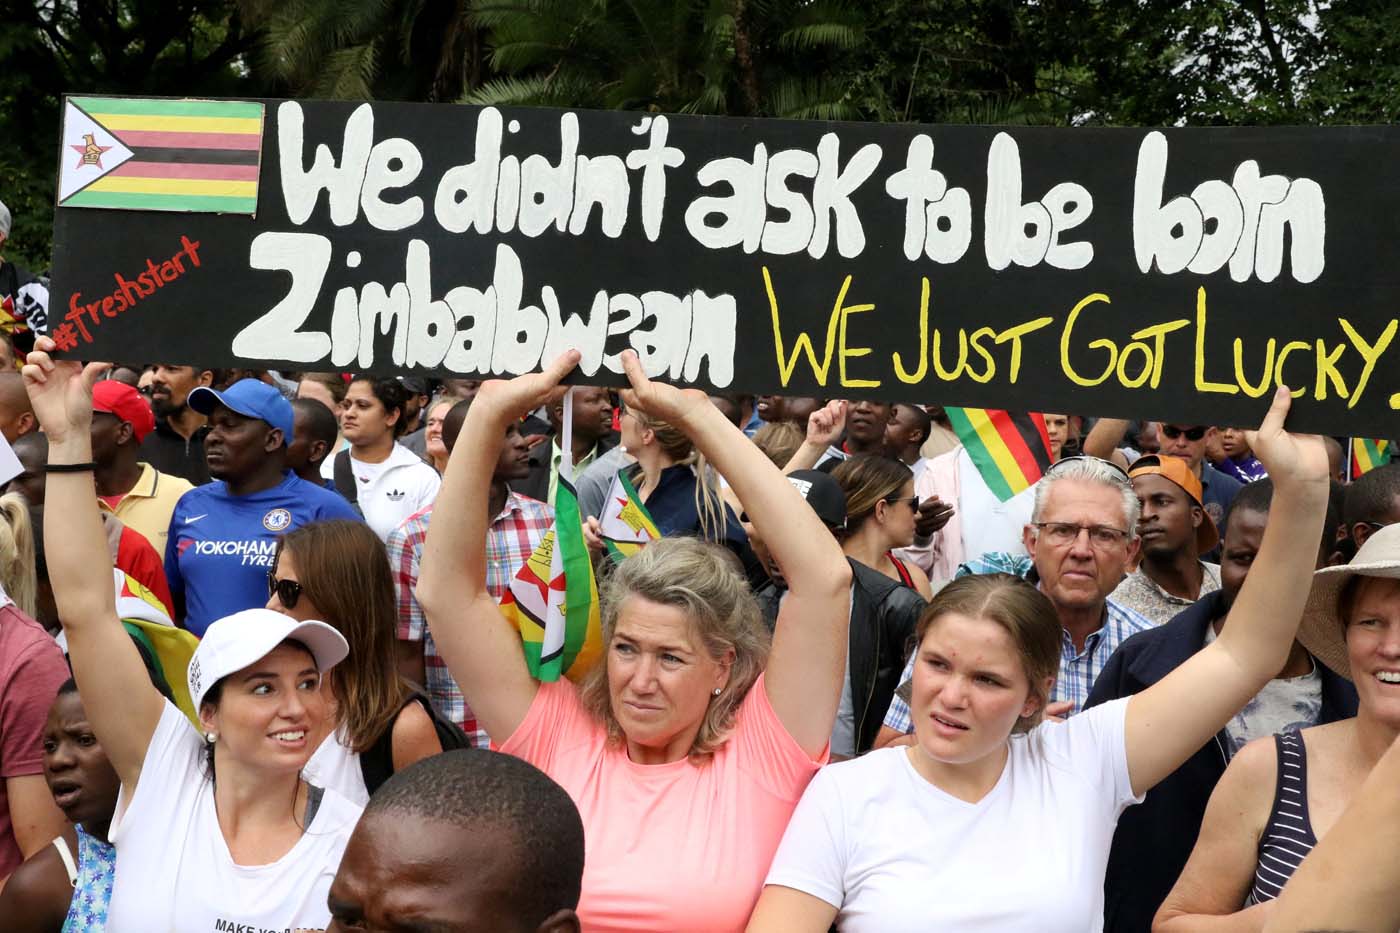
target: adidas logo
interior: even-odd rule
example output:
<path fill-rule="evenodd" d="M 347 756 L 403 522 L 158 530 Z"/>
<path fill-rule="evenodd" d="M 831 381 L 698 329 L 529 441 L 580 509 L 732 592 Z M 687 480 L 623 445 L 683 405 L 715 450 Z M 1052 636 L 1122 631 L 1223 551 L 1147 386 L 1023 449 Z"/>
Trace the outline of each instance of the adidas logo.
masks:
<path fill-rule="evenodd" d="M 393 502 L 398 502 L 402 500 L 406 494 L 405 492 L 396 489 L 388 492 L 387 497 Z"/>

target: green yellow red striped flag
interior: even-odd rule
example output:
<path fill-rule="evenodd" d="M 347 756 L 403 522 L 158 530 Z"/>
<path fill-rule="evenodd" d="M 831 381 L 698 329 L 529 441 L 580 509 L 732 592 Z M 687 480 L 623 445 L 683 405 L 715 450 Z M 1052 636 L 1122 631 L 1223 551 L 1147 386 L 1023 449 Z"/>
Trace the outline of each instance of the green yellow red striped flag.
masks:
<path fill-rule="evenodd" d="M 1354 437 L 1351 443 L 1351 479 L 1355 479 L 1374 468 L 1389 462 L 1389 440 Z"/>
<path fill-rule="evenodd" d="M 1048 432 L 1042 415 L 1035 413 L 1012 413 L 1002 410 L 947 407 L 946 412 L 953 428 L 985 482 L 999 500 L 1004 502 L 1033 485 L 1043 474 L 1050 464 Z"/>
<path fill-rule="evenodd" d="M 256 214 L 264 111 L 262 102 L 70 96 L 65 99 L 57 205 L 65 207 Z"/>

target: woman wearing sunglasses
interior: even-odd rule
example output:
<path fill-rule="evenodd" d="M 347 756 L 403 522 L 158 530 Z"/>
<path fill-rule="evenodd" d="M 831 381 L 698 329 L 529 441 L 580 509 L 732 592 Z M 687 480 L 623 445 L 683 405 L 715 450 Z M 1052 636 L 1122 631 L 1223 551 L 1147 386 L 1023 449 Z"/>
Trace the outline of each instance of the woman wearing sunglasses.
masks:
<path fill-rule="evenodd" d="M 915 494 L 912 470 L 898 461 L 878 455 L 857 455 L 844 461 L 831 472 L 846 494 L 847 520 L 840 538 L 845 556 L 915 590 L 925 601 L 933 596 L 929 580 L 920 568 L 895 556 L 893 551 L 913 544 L 919 501 Z"/>
<path fill-rule="evenodd" d="M 388 776 L 414 762 L 444 750 L 439 730 L 447 730 L 449 747 L 463 747 L 466 736 L 452 742 L 454 726 L 436 718 L 426 698 L 400 674 L 395 664 L 397 613 L 391 569 L 382 542 L 365 523 L 346 521 L 323 521 L 305 525 L 282 537 L 268 577 L 269 593 L 267 608 L 299 620 L 321 620 L 339 631 L 350 645 L 349 656 L 327 677 L 337 729 L 324 740 L 304 769 L 308 778 L 363 806 Z"/>
<path fill-rule="evenodd" d="M 1278 393 L 1252 445 L 1275 479 L 1276 493 L 1259 555 L 1220 635 L 1161 681 L 1134 696 L 1095 707 L 1060 722 L 1040 722 L 1059 668 L 1064 630 L 1049 597 L 1019 578 L 1000 574 L 963 577 L 941 590 L 920 619 L 911 703 L 916 739 L 911 747 L 884 749 L 822 770 L 810 784 L 791 820 L 748 929 L 753 933 L 821 933 L 833 925 L 848 931 L 1013 930 L 1078 933 L 1103 929 L 1103 880 L 1113 831 L 1121 812 L 1198 750 L 1277 673 L 1286 660 L 1305 600 L 1328 496 L 1328 460 L 1320 438 L 1295 437 L 1282 430 L 1291 399 L 1286 387 Z M 1088 560 L 1097 536 L 1109 536 L 1095 515 L 1117 507 L 1120 490 L 1067 479 L 1056 485 L 1054 526 L 1076 525 L 1071 546 Z"/>
<path fill-rule="evenodd" d="M 259 607 L 213 621 L 190 661 L 186 678 L 199 729 L 154 687 L 139 651 L 116 614 L 110 562 L 96 504 L 90 434 L 93 386 L 104 365 L 51 360 L 52 341 L 41 336 L 22 373 L 33 409 L 50 442 L 45 517 L 47 539 L 64 543 L 48 550 L 48 568 L 74 674 L 94 736 L 104 749 L 121 785 L 108 836 L 117 851 L 107 930 L 323 929 L 330 920 L 326 895 L 361 808 L 301 777 L 316 740 L 333 724 L 320 680 L 348 651 L 344 637 L 317 621 L 298 622 Z"/>

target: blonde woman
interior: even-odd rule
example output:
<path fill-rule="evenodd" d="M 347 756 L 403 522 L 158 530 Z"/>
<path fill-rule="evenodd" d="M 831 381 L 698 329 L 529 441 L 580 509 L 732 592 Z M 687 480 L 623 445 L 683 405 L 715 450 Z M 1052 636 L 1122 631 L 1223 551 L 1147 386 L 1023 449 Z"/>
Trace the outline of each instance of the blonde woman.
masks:
<path fill-rule="evenodd" d="M 482 385 L 457 442 L 429 532 L 417 592 L 441 655 L 480 722 L 504 750 L 537 765 L 570 793 L 584 821 L 587 856 L 579 913 L 586 930 L 738 931 L 747 921 L 775 846 L 803 788 L 826 759 L 843 677 L 851 572 L 838 546 L 789 481 L 702 394 L 650 382 L 632 350 L 621 355 L 633 390 L 623 394 L 629 410 L 682 432 L 730 481 L 757 528 L 771 531 L 772 550 L 788 572 L 789 595 L 782 605 L 771 647 L 757 605 L 726 551 L 691 536 L 661 540 L 621 563 L 601 592 L 605 657 L 579 690 L 566 680 L 541 685 L 529 677 L 518 633 L 505 625 L 485 585 L 486 496 L 505 431 L 523 414 L 549 400 L 580 357 L 572 349 L 540 373 Z"/>
<path fill-rule="evenodd" d="M 21 612 L 31 619 L 37 618 L 37 583 L 35 549 L 35 540 L 27 500 L 19 493 L 8 493 L 0 497 L 0 587 Z"/>

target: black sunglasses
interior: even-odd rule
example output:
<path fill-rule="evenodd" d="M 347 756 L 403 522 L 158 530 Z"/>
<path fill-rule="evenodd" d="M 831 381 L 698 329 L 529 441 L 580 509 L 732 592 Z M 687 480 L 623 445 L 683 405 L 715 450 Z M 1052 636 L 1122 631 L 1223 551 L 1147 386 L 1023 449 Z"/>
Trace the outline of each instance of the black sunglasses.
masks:
<path fill-rule="evenodd" d="M 1200 426 L 1184 429 L 1176 426 L 1163 424 L 1160 429 L 1162 434 L 1169 439 L 1175 440 L 1184 435 L 1188 441 L 1196 442 L 1201 440 L 1209 428 Z"/>
<path fill-rule="evenodd" d="M 290 610 L 294 608 L 302 592 L 302 586 L 299 582 L 288 579 L 278 579 L 270 569 L 267 574 L 268 593 L 270 597 L 276 595 L 284 608 Z"/>

